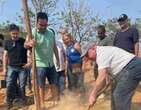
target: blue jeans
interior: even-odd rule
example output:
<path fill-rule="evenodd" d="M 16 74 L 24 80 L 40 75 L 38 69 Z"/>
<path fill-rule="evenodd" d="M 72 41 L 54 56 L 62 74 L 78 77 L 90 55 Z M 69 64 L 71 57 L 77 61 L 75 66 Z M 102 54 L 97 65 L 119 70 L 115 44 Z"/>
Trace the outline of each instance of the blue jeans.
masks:
<path fill-rule="evenodd" d="M 49 84 L 52 84 L 57 86 L 57 73 L 54 66 L 52 67 L 37 67 L 37 71 L 38 81 L 38 85 L 41 87 L 45 87 L 45 83 L 46 77 L 47 77 Z"/>
<path fill-rule="evenodd" d="M 131 108 L 131 100 L 136 88 L 141 80 L 141 59 L 137 57 L 133 58 L 123 70 L 119 73 L 115 79 L 115 82 L 116 84 L 112 94 L 112 110 L 130 110 Z"/>
<path fill-rule="evenodd" d="M 58 74 L 57 83 L 58 81 L 57 85 L 58 84 L 59 93 L 60 95 L 64 95 L 65 83 L 65 74 L 64 76 L 65 71 L 64 70 L 62 71 L 57 72 Z"/>
<path fill-rule="evenodd" d="M 6 79 L 6 83 L 7 91 L 6 90 L 7 98 L 7 102 L 12 102 L 14 98 L 15 99 L 17 97 L 22 98 L 20 99 L 24 99 L 25 97 L 25 90 L 27 75 L 25 72 L 25 71 L 26 70 L 21 67 L 16 67 L 8 66 L 8 70 Z"/>
<path fill-rule="evenodd" d="M 28 68 L 26 68 L 25 71 L 27 75 L 27 85 L 29 90 L 33 90 L 32 89 L 31 76 L 31 72 L 32 74 L 31 69 L 30 67 Z"/>
<path fill-rule="evenodd" d="M 68 77 L 68 84 L 69 82 L 68 86 L 69 90 L 74 91 L 74 90 L 79 89 L 82 94 L 85 92 L 84 81 L 84 76 L 83 72 L 77 73 L 72 73 L 71 69 L 69 67 L 67 71 Z"/>

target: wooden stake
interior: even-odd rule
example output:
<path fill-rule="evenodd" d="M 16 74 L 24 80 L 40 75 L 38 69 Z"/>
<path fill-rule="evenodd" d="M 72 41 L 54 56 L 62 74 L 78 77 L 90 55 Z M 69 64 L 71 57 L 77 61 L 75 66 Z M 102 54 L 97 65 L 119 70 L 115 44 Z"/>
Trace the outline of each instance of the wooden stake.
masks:
<path fill-rule="evenodd" d="M 36 110 L 40 110 L 40 101 L 39 98 L 40 100 L 39 93 L 39 89 L 37 83 L 37 74 L 36 69 L 35 54 L 35 48 L 32 48 L 32 65 L 33 79 L 34 94 L 34 101 L 36 106 Z M 25 19 L 26 28 L 28 35 L 28 39 L 27 37 L 28 40 L 32 39 L 32 33 L 31 29 L 30 20 L 28 12 L 28 3 L 27 2 L 29 1 L 25 0 L 22 0 L 23 4 L 24 15 Z"/>

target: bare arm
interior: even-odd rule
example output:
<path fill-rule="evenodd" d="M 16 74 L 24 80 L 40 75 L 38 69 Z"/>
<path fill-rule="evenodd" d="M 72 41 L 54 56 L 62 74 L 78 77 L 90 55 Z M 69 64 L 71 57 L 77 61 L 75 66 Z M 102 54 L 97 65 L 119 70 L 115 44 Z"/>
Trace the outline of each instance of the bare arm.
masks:
<path fill-rule="evenodd" d="M 29 44 L 30 40 L 28 36 L 27 35 L 24 43 L 24 47 L 27 49 L 30 48 Z"/>
<path fill-rule="evenodd" d="M 106 83 L 106 79 L 108 76 L 108 71 L 106 68 L 99 71 L 99 73 L 98 78 L 97 76 L 96 82 L 92 91 L 89 97 L 89 105 L 91 106 L 95 103 L 99 92 L 105 87 Z"/>
<path fill-rule="evenodd" d="M 30 68 L 32 65 L 32 55 L 30 50 L 28 50 L 27 53 L 27 62 L 24 66 L 23 64 L 23 68 Z"/>
<path fill-rule="evenodd" d="M 3 56 L 3 73 L 5 76 L 7 72 L 8 62 L 8 53 L 5 49 L 4 51 Z"/>
<path fill-rule="evenodd" d="M 81 45 L 79 43 L 75 43 L 74 47 L 76 47 L 74 48 L 78 50 L 80 54 L 82 53 L 81 50 Z"/>
<path fill-rule="evenodd" d="M 134 44 L 134 53 L 137 57 L 138 56 L 139 50 L 139 43 L 138 42 Z"/>

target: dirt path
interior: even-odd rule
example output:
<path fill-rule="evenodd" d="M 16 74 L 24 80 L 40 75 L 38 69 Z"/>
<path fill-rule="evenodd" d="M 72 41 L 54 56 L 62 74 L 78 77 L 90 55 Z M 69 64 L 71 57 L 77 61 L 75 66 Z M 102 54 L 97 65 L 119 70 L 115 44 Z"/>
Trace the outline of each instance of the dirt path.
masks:
<path fill-rule="evenodd" d="M 48 108 L 43 110 L 87 110 L 88 106 L 87 105 L 88 95 L 94 83 L 93 72 L 93 68 L 90 68 L 89 63 L 86 67 L 85 79 L 86 92 L 86 94 L 87 92 L 86 97 L 82 97 L 80 98 L 77 96 L 71 93 L 66 90 L 65 95 L 58 104 L 55 104 L 51 101 L 46 101 L 46 108 Z M 98 100 L 98 102 L 96 104 L 91 110 L 110 110 L 110 95 L 106 96 L 104 99 Z M 132 101 L 133 102 L 132 107 L 132 109 L 130 110 L 141 110 L 141 86 L 139 86 L 138 89 L 137 89 Z M 6 109 L 3 103 L 5 91 L 4 89 L 0 89 L 0 110 L 6 110 Z M 26 107 L 26 109 L 24 110 L 35 110 L 35 106 L 33 105 Z M 24 109 L 20 109 L 18 110 L 22 110 Z"/>

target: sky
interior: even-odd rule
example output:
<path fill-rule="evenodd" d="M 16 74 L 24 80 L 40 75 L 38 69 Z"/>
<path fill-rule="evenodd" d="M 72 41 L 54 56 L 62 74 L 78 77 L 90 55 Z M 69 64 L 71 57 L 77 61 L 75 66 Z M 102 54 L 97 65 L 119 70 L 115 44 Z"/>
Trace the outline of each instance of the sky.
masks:
<path fill-rule="evenodd" d="M 120 14 L 125 13 L 133 20 L 136 18 L 141 18 L 141 10 L 140 3 L 141 5 L 141 0 L 82 0 L 86 2 L 87 2 L 90 9 L 97 15 L 97 14 L 99 15 L 101 19 L 106 20 L 109 18 L 118 17 Z M 17 15 L 15 14 L 23 14 L 22 10 L 21 12 L 22 6 L 22 0 L 0 0 L 0 24 L 5 21 L 8 20 L 12 22 L 18 22 L 16 21 Z M 59 4 L 57 5 L 59 10 L 60 9 L 65 6 L 65 0 L 60 0 Z M 30 1 L 32 0 L 28 0 Z"/>
<path fill-rule="evenodd" d="M 105 19 L 113 17 L 117 17 L 122 13 L 124 13 L 128 15 L 129 17 L 129 18 L 133 19 L 137 18 L 141 18 L 141 10 L 140 3 L 141 5 L 141 0 L 90 0 L 92 1 L 91 5 L 95 8 L 92 9 L 96 10 L 94 11 L 100 14 L 100 16 L 104 18 Z"/>

